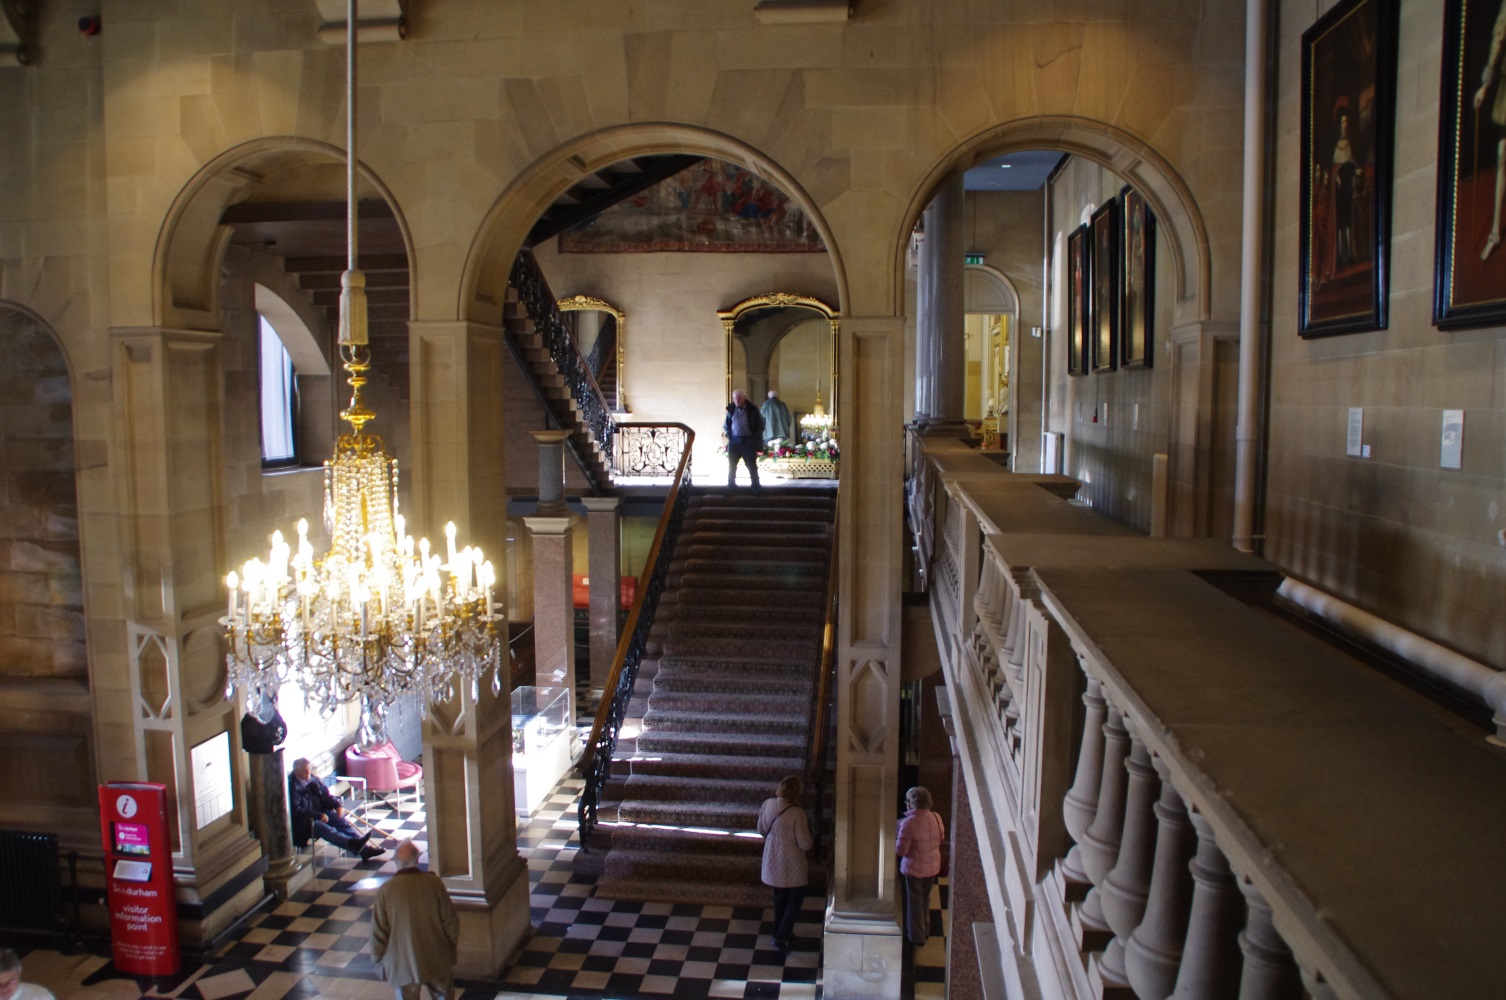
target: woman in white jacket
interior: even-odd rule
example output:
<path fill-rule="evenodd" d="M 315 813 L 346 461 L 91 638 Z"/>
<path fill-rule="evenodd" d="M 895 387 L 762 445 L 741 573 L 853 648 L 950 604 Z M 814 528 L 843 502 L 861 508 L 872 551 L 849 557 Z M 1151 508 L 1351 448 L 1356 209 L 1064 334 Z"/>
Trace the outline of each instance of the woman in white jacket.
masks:
<path fill-rule="evenodd" d="M 808 863 L 806 853 L 814 845 L 808 819 L 802 804 L 804 791 L 803 780 L 797 776 L 787 776 L 779 782 L 775 797 L 764 801 L 759 812 L 757 831 L 765 838 L 761 874 L 762 882 L 774 889 L 773 945 L 783 953 L 790 950 L 795 922 L 802 906 L 808 879 Z"/>

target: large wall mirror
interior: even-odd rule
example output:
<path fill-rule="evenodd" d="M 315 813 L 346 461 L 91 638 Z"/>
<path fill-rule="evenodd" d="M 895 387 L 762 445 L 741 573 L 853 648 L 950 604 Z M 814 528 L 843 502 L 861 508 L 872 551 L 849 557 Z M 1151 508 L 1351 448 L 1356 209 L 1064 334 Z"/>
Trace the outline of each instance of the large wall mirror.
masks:
<path fill-rule="evenodd" d="M 624 376 L 625 316 L 623 311 L 601 299 L 581 294 L 558 300 L 558 306 L 581 354 L 605 401 L 616 413 L 623 414 L 629 412 Z"/>
<path fill-rule="evenodd" d="M 790 293 L 772 293 L 753 297 L 718 312 L 726 337 L 726 395 L 729 400 L 734 389 L 742 388 L 755 405 L 760 405 L 773 390 L 791 411 L 797 428 L 803 416 L 817 415 L 829 421 L 834 430 L 839 390 L 837 353 L 839 314 L 822 300 Z"/>

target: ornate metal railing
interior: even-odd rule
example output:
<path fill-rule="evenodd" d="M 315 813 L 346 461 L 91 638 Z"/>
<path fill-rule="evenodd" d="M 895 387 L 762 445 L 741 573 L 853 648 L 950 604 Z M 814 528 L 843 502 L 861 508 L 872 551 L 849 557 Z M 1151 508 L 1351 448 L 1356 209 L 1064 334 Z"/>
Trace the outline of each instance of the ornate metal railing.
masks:
<path fill-rule="evenodd" d="M 674 472 L 674 476 L 643 571 L 639 578 L 635 598 L 619 642 L 593 728 L 578 767 L 585 782 L 578 811 L 581 849 L 589 849 L 590 837 L 596 826 L 602 791 L 609 776 L 618 737 L 628 709 L 642 656 L 664 586 L 691 492 L 690 473 L 694 432 L 683 425 L 676 425 L 683 433 L 683 443 Z"/>
<path fill-rule="evenodd" d="M 674 476 L 684 454 L 688 452 L 690 439 L 694 435 L 684 424 L 664 423 L 617 423 L 613 457 L 613 474 L 617 477 L 662 478 Z"/>
<path fill-rule="evenodd" d="M 557 301 L 531 252 L 525 249 L 519 252 L 510 276 L 510 284 L 518 290 L 519 299 L 553 361 L 580 413 L 580 419 L 604 451 L 610 454 L 614 430 L 613 411 L 606 401 L 562 316 Z"/>

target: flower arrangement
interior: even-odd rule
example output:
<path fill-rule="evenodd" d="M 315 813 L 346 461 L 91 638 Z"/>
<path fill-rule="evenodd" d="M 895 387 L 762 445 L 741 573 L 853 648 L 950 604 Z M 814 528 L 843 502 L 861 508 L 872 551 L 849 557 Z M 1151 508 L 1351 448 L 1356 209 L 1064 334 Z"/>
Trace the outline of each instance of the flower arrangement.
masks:
<path fill-rule="evenodd" d="M 766 443 L 759 458 L 770 460 L 795 459 L 812 459 L 834 461 L 838 459 L 840 453 L 836 437 L 829 432 L 825 432 L 807 441 L 794 443 L 784 439 L 773 439 Z"/>

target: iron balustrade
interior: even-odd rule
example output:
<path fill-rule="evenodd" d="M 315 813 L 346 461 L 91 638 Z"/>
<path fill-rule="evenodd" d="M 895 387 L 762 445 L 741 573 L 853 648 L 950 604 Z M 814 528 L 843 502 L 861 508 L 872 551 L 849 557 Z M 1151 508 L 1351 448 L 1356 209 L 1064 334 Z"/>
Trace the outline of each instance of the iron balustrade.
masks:
<path fill-rule="evenodd" d="M 614 477 L 661 478 L 674 477 L 682 456 L 688 451 L 691 432 L 681 423 L 617 423 L 613 461 Z"/>
<path fill-rule="evenodd" d="M 679 428 L 683 442 L 674 471 L 674 476 L 659 522 L 614 659 L 597 716 L 578 768 L 585 782 L 578 809 L 581 850 L 590 850 L 590 839 L 598 821 L 601 796 L 610 774 L 616 746 L 632 695 L 642 657 L 664 587 L 691 493 L 690 468 L 694 431 L 683 425 L 662 425 Z"/>

